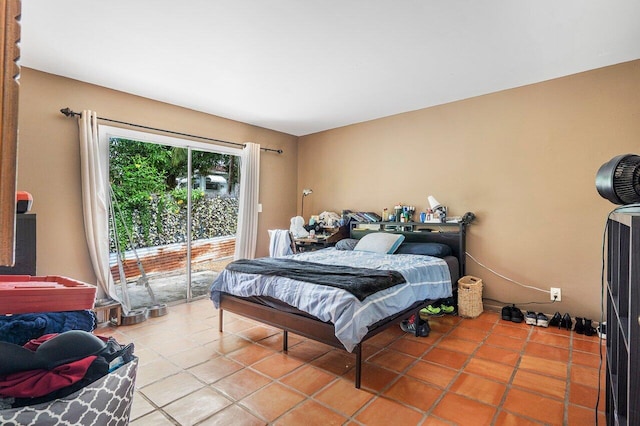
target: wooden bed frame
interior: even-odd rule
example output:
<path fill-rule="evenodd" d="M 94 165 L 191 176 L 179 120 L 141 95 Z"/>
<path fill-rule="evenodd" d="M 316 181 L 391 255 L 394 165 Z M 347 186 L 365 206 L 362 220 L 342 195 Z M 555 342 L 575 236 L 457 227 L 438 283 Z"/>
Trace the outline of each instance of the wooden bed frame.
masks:
<path fill-rule="evenodd" d="M 288 332 L 292 333 L 338 348 L 345 349 L 342 344 L 336 337 L 333 323 L 325 322 L 308 315 L 300 315 L 284 311 L 240 297 L 235 296 L 222 292 L 220 296 L 219 319 L 219 331 L 223 332 L 223 314 L 225 310 L 283 330 L 283 342 L 282 349 L 285 354 L 288 350 Z M 458 260 L 461 278 L 464 274 L 465 268 L 465 252 L 466 224 L 462 224 L 455 232 L 397 232 L 405 235 L 405 242 L 434 242 L 445 243 L 451 247 L 454 255 Z M 362 353 L 362 344 L 366 341 L 389 327 L 397 324 L 415 314 L 417 319 L 421 318 L 418 311 L 435 301 L 431 300 L 425 300 L 416 303 L 407 309 L 384 319 L 369 327 L 369 331 L 355 347 L 353 351 L 356 357 L 355 372 L 355 387 L 359 389 L 361 385 Z M 368 233 L 378 231 L 353 229 L 351 233 L 352 238 L 360 238 Z M 457 283 L 451 283 L 455 287 Z"/>

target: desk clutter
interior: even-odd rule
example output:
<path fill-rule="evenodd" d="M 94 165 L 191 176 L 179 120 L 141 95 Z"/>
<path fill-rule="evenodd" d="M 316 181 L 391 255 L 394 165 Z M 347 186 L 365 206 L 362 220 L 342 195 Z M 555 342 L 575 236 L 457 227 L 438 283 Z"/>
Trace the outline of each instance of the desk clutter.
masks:
<path fill-rule="evenodd" d="M 415 205 L 406 205 L 400 201 L 390 209 L 386 207 L 381 210 L 381 215 L 373 212 L 354 212 L 347 210 L 343 210 L 343 221 L 353 221 L 359 223 L 393 222 L 400 223 L 457 223 L 464 222 L 467 224 L 471 223 L 475 218 L 475 214 L 468 212 L 461 216 L 453 216 L 449 215 L 449 208 L 438 201 L 432 196 L 429 196 L 427 201 L 428 205 L 421 212 Z"/>
<path fill-rule="evenodd" d="M 475 221 L 475 214 L 469 211 L 462 216 L 448 216 L 448 208 L 436 200 L 433 196 L 428 196 L 428 207 L 417 214 L 418 210 L 415 206 L 398 203 L 391 210 L 384 207 L 381 211 L 382 215 L 369 211 L 362 211 L 342 210 L 341 216 L 334 212 L 325 211 L 318 215 L 311 215 L 307 224 L 303 216 L 292 217 L 289 231 L 294 240 L 294 244 L 298 251 L 315 250 L 334 245 L 339 241 L 349 237 L 352 229 L 361 227 L 393 232 L 402 231 L 429 231 L 433 229 L 426 229 L 420 224 L 435 224 L 441 226 L 449 225 L 463 227 Z"/>
<path fill-rule="evenodd" d="M 369 225 L 376 227 L 374 229 L 389 231 L 414 231 L 417 225 L 425 224 L 444 225 L 470 225 L 476 218 L 474 213 L 468 212 L 461 216 L 450 217 L 439 216 L 435 221 L 431 213 L 422 212 L 419 221 L 414 221 L 415 207 L 398 205 L 395 210 L 401 212 L 399 216 L 394 213 L 389 214 L 388 209 L 384 209 L 381 216 L 374 212 L 343 210 L 341 217 L 331 212 L 332 216 L 331 220 L 322 220 L 327 211 L 318 216 L 311 216 L 308 225 L 302 215 L 291 218 L 290 232 L 297 243 L 335 243 L 340 240 L 349 237 L 350 229 L 361 226 L 365 228 Z"/>

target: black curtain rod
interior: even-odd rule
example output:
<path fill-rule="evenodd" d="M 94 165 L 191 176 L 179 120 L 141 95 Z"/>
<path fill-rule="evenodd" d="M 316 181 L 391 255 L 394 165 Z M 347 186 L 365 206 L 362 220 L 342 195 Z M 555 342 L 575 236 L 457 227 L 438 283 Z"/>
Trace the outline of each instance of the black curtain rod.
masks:
<path fill-rule="evenodd" d="M 245 144 L 222 140 L 206 137 L 184 133 L 151 127 L 117 120 L 101 117 L 97 117 L 99 120 L 121 124 L 129 126 L 162 132 L 182 136 L 200 139 L 210 141 L 237 146 L 244 147 Z M 83 114 L 72 111 L 69 107 L 60 110 L 61 113 L 68 117 L 76 116 L 80 116 Z M 261 150 L 269 152 L 275 152 L 279 154 L 283 154 L 283 150 L 266 148 L 260 147 Z"/>

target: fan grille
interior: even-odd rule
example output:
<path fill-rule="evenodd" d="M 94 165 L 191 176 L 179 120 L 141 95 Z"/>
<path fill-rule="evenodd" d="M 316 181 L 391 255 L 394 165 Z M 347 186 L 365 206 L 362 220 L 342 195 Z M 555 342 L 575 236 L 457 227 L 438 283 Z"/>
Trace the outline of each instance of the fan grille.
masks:
<path fill-rule="evenodd" d="M 615 168 L 613 182 L 615 194 L 625 203 L 636 203 L 640 194 L 640 156 L 634 155 L 623 157 Z"/>

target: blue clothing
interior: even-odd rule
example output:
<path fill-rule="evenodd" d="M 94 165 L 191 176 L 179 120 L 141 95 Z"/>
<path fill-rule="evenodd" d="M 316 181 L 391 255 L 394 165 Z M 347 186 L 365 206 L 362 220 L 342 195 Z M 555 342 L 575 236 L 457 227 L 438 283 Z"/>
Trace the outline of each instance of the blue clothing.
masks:
<path fill-rule="evenodd" d="M 19 345 L 23 345 L 29 341 L 40 337 L 45 334 L 58 333 L 73 330 L 81 330 L 89 332 L 93 331 L 96 326 L 96 315 L 90 310 L 81 310 L 77 311 L 53 312 L 31 313 L 8 315 L 0 315 L 0 341 L 10 342 Z"/>

